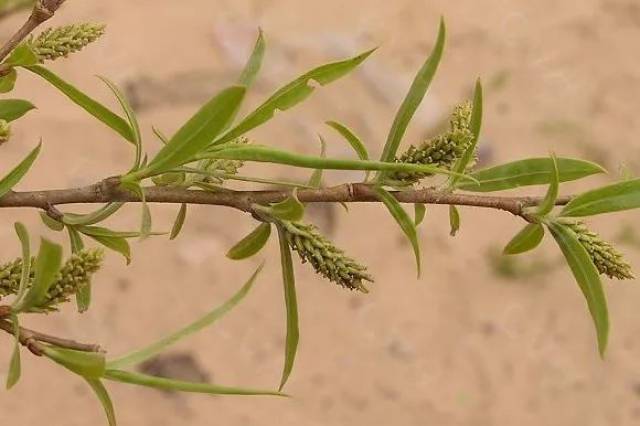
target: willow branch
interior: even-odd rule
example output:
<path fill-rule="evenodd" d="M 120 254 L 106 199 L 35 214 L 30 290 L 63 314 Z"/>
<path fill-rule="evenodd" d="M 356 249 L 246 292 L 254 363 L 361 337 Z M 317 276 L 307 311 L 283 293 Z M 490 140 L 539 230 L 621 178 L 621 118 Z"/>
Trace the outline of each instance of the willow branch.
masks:
<path fill-rule="evenodd" d="M 20 192 L 11 192 L 0 198 L 0 208 L 19 207 L 39 208 L 48 212 L 56 211 L 55 206 L 69 204 L 85 204 L 119 202 L 140 202 L 139 197 L 132 193 L 119 187 L 118 178 L 108 178 L 96 184 L 78 188 L 55 190 Z M 167 187 L 146 187 L 145 192 L 147 202 L 158 203 L 192 204 L 225 206 L 252 213 L 254 203 L 263 205 L 279 202 L 291 195 L 291 190 L 241 191 L 223 190 L 216 192 Z M 443 192 L 433 189 L 418 189 L 391 192 L 400 203 L 442 204 L 447 205 L 469 206 L 507 211 L 515 215 L 524 217 L 524 208 L 540 204 L 542 197 L 512 197 Z M 362 183 L 349 183 L 328 188 L 299 190 L 297 194 L 299 200 L 304 203 L 361 203 L 380 202 L 370 185 Z M 570 201 L 571 196 L 558 197 L 557 204 L 564 205 Z"/>

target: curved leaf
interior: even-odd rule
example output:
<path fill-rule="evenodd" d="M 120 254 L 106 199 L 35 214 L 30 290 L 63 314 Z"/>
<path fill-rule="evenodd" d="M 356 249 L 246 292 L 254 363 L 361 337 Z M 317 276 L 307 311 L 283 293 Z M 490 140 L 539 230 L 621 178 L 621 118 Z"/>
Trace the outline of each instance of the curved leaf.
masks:
<path fill-rule="evenodd" d="M 0 102 L 0 118 L 8 122 L 14 121 L 20 118 L 30 111 L 36 108 L 31 102 L 25 100 L 13 99 L 2 99 Z"/>
<path fill-rule="evenodd" d="M 62 219 L 63 223 L 69 225 L 92 225 L 103 221 L 118 211 L 124 204 L 123 202 L 113 202 L 115 203 L 110 203 L 91 213 L 83 214 L 65 213 Z"/>
<path fill-rule="evenodd" d="M 592 190 L 579 195 L 574 198 L 565 206 L 560 215 L 567 217 L 571 217 L 590 216 L 600 214 L 640 208 L 640 179 L 625 181 Z"/>
<path fill-rule="evenodd" d="M 510 241 L 504 249 L 504 254 L 511 255 L 520 254 L 532 250 L 538 246 L 544 237 L 544 229 L 542 225 L 537 223 L 533 223 L 526 226 Z"/>
<path fill-rule="evenodd" d="M 262 64 L 266 48 L 266 44 L 264 38 L 262 29 L 260 29 L 253 51 L 239 78 L 238 83 L 240 85 L 249 88 L 253 83 L 258 74 Z"/>
<path fill-rule="evenodd" d="M 32 151 L 12 170 L 4 177 L 0 181 L 0 198 L 12 190 L 15 185 L 20 181 L 29 170 L 37 157 L 40 151 L 42 143 L 41 143 Z"/>
<path fill-rule="evenodd" d="M 283 280 L 285 301 L 286 313 L 286 321 L 287 327 L 285 349 L 285 358 L 281 381 L 279 388 L 281 391 L 288 379 L 293 368 L 298 346 L 299 338 L 298 309 L 295 282 L 295 278 L 290 250 L 284 230 L 278 226 L 279 245 L 280 249 L 282 274 Z"/>
<path fill-rule="evenodd" d="M 460 173 L 464 173 L 475 156 L 482 124 L 483 112 L 483 91 L 480 79 L 478 79 L 475 86 L 472 113 L 470 120 L 470 130 L 473 136 L 472 141 L 463 154 L 453 167 L 453 171 Z M 456 183 L 461 179 L 457 176 L 452 176 L 449 187 L 455 187 Z"/>
<path fill-rule="evenodd" d="M 544 216 L 551 212 L 555 206 L 556 201 L 558 197 L 559 189 L 559 174 L 557 160 L 554 154 L 551 156 L 552 164 L 552 172 L 551 181 L 547 192 L 545 197 L 542 202 L 539 206 L 537 210 L 537 215 Z"/>
<path fill-rule="evenodd" d="M 359 137 L 355 135 L 355 133 L 345 126 L 335 121 L 327 121 L 325 124 L 337 131 L 350 145 L 354 150 L 358 156 L 362 160 L 369 160 L 369 155 L 367 150 L 365 146 Z M 367 170 L 366 175 L 366 179 L 368 179 L 369 173 Z"/>
<path fill-rule="evenodd" d="M 96 379 L 87 378 L 85 377 L 86 382 L 88 383 L 99 400 L 104 409 L 108 422 L 109 426 L 116 426 L 117 422 L 116 421 L 114 406 L 106 388 L 104 386 L 100 380 Z"/>
<path fill-rule="evenodd" d="M 259 252 L 266 244 L 271 234 L 271 223 L 261 223 L 258 227 L 230 249 L 226 256 L 231 259 L 236 260 L 240 260 L 248 258 Z"/>
<path fill-rule="evenodd" d="M 426 213 L 427 210 L 425 205 L 420 203 L 415 203 L 414 206 L 415 217 L 414 222 L 416 227 L 420 225 L 423 221 L 425 217 Z"/>
<path fill-rule="evenodd" d="M 187 208 L 187 203 L 182 203 L 175 220 L 170 235 L 170 240 L 176 239 L 180 233 L 183 227 L 186 218 Z"/>
<path fill-rule="evenodd" d="M 105 357 L 103 353 L 93 352 L 86 352 L 51 346 L 44 346 L 44 355 L 73 372 L 83 377 L 96 379 L 104 375 L 106 367 Z"/>
<path fill-rule="evenodd" d="M 9 369 L 7 374 L 6 389 L 9 390 L 15 386 L 18 382 L 21 376 L 21 368 L 20 345 L 20 328 L 17 315 L 12 315 L 13 330 L 14 340 L 14 345 L 12 355 L 10 360 Z"/>
<path fill-rule="evenodd" d="M 278 203 L 272 204 L 268 207 L 269 214 L 281 220 L 294 221 L 298 221 L 302 219 L 304 215 L 305 209 L 304 205 L 297 199 L 297 188 L 294 188 L 292 194 L 283 201 Z"/>
<path fill-rule="evenodd" d="M 17 235 L 20 241 L 22 250 L 22 268 L 19 288 L 12 306 L 14 308 L 21 303 L 28 289 L 31 272 L 31 255 L 29 234 L 26 227 L 21 222 L 16 222 L 14 226 Z"/>
<path fill-rule="evenodd" d="M 459 230 L 460 228 L 460 216 L 458 208 L 454 205 L 450 205 L 449 208 L 450 230 L 450 236 L 455 236 Z"/>
<path fill-rule="evenodd" d="M 43 302 L 46 297 L 48 291 L 53 283 L 62 263 L 62 247 L 43 238 L 42 237 L 39 251 L 34 264 L 34 275 L 33 284 L 26 293 L 23 299 L 18 302 L 13 309 L 17 312 L 22 312 L 38 306 Z"/>

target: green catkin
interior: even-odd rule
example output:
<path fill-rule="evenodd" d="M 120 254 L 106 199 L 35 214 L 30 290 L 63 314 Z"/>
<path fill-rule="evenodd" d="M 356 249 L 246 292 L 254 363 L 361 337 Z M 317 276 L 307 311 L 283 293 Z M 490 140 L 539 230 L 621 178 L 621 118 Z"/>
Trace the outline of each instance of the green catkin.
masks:
<path fill-rule="evenodd" d="M 470 122 L 472 107 L 469 101 L 455 107 L 449 122 L 449 129 L 444 133 L 428 140 L 417 146 L 411 145 L 396 161 L 400 163 L 405 163 L 431 165 L 444 169 L 451 170 L 457 161 L 464 153 L 473 140 L 473 135 L 470 129 Z M 405 172 L 399 172 L 389 175 L 392 180 L 405 183 L 414 183 L 425 177 L 431 176 L 431 173 Z"/>
<path fill-rule="evenodd" d="M 42 304 L 31 310 L 35 312 L 49 312 L 58 310 L 59 305 L 67 302 L 81 289 L 90 284 L 92 275 L 100 269 L 104 252 L 100 249 L 87 249 L 74 254 L 67 260 L 58 273 L 55 280 Z M 7 296 L 16 294 L 19 288 L 22 270 L 22 259 L 17 259 L 0 267 L 0 299 Z M 28 288 L 32 285 L 34 277 L 34 270 L 32 267 Z M 32 266 L 34 259 L 32 257 Z"/>
<path fill-rule="evenodd" d="M 42 62 L 46 60 L 54 60 L 61 57 L 66 57 L 70 54 L 79 51 L 89 44 L 93 42 L 104 34 L 105 26 L 101 24 L 89 23 L 82 23 L 47 29 L 35 38 L 31 40 L 31 46 Z"/>
<path fill-rule="evenodd" d="M 610 244 L 602 239 L 597 233 L 590 231 L 583 222 L 572 222 L 566 224 L 576 235 L 580 242 L 589 254 L 600 274 L 607 275 L 608 277 L 622 280 L 627 279 L 633 279 L 634 277 L 631 267 L 624 259 L 623 255 Z"/>
<path fill-rule="evenodd" d="M 11 134 L 11 129 L 10 125 L 6 120 L 2 119 L 0 119 L 0 145 L 4 144 L 6 141 L 7 143 L 10 138 Z"/>
<path fill-rule="evenodd" d="M 373 282 L 372 277 L 366 272 L 367 268 L 346 255 L 344 251 L 338 248 L 330 241 L 323 236 L 314 225 L 297 222 L 279 221 L 279 225 L 285 232 L 287 242 L 293 251 L 297 252 L 303 263 L 309 262 L 317 273 L 345 288 L 368 293 L 363 281 Z"/>

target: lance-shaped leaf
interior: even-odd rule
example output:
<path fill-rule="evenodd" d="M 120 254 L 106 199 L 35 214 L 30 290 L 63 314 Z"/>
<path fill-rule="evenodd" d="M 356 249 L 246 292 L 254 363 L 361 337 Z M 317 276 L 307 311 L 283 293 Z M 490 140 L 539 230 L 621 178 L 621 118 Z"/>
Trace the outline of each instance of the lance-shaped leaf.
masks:
<path fill-rule="evenodd" d="M 94 240 L 107 248 L 117 252 L 124 256 L 127 264 L 130 264 L 131 260 L 131 254 L 130 245 L 124 237 L 116 236 L 95 235 L 89 234 L 85 234 Z"/>
<path fill-rule="evenodd" d="M 9 365 L 9 369 L 7 374 L 6 389 L 9 390 L 15 386 L 18 382 L 21 376 L 21 368 L 20 345 L 20 330 L 19 321 L 17 315 L 12 315 L 12 320 L 14 339 L 14 345 L 12 354 Z"/>
<path fill-rule="evenodd" d="M 420 250 L 416 227 L 414 223 L 395 197 L 381 187 L 373 187 L 374 191 L 378 197 L 384 204 L 392 216 L 396 221 L 408 239 L 413 249 L 415 257 L 418 277 L 419 278 L 421 274 L 421 259 Z"/>
<path fill-rule="evenodd" d="M 294 189 L 291 195 L 281 202 L 272 204 L 266 209 L 270 215 L 282 220 L 293 221 L 298 221 L 302 219 L 304 215 L 305 209 L 304 205 L 297 199 L 297 188 Z"/>
<path fill-rule="evenodd" d="M 65 81 L 48 69 L 38 65 L 26 67 L 26 69 L 38 75 L 48 82 L 66 96 L 73 102 L 82 108 L 91 115 L 115 131 L 128 141 L 134 143 L 134 133 L 126 120 L 116 114 L 100 103 Z"/>
<path fill-rule="evenodd" d="M 416 227 L 418 227 L 424 220 L 427 210 L 425 204 L 419 203 L 415 203 L 414 206 L 414 211 L 415 215 L 414 222 Z"/>
<path fill-rule="evenodd" d="M 43 238 L 41 241 L 40 248 L 34 264 L 34 277 L 32 286 L 26 293 L 23 299 L 18 302 L 14 307 L 14 312 L 22 312 L 38 306 L 43 302 L 46 297 L 47 293 L 54 281 L 57 273 L 60 269 L 62 260 L 62 247 Z"/>
<path fill-rule="evenodd" d="M 16 293 L 16 297 L 12 306 L 15 309 L 22 301 L 27 291 L 30 280 L 31 270 L 31 254 L 29 234 L 26 227 L 21 222 L 16 222 L 14 227 L 21 244 L 22 256 L 22 269 L 20 282 L 18 292 Z"/>
<path fill-rule="evenodd" d="M 12 170 L 0 180 L 0 197 L 3 196 L 13 189 L 13 188 L 24 176 L 28 172 L 39 153 L 41 148 L 41 143 L 32 151 Z"/>
<path fill-rule="evenodd" d="M 287 241 L 286 235 L 284 230 L 278 226 L 278 231 L 282 274 L 284 289 L 287 328 L 285 346 L 285 358 L 281 381 L 279 389 L 281 391 L 290 376 L 295 360 L 299 339 L 299 330 L 298 311 L 294 272 L 290 248 Z"/>
<path fill-rule="evenodd" d="M 84 249 L 84 243 L 80 234 L 75 227 L 69 225 L 67 227 L 72 253 L 77 253 Z"/>
<path fill-rule="evenodd" d="M 143 171 L 143 176 L 166 171 L 192 161 L 195 155 L 205 149 L 235 116 L 245 96 L 246 90 L 243 86 L 233 86 L 222 91 L 205 104 L 187 123 L 183 125 Z"/>
<path fill-rule="evenodd" d="M 533 223 L 525 226 L 507 245 L 504 249 L 504 254 L 511 255 L 520 254 L 532 250 L 538 246 L 544 237 L 544 229 L 542 225 L 537 223 Z"/>
<path fill-rule="evenodd" d="M 476 155 L 476 149 L 479 141 L 479 137 L 482 125 L 483 113 L 483 91 L 480 79 L 478 79 L 476 83 L 472 108 L 472 112 L 470 120 L 469 129 L 473 136 L 471 142 L 463 154 L 454 165 L 453 170 L 458 173 L 464 173 L 467 169 Z M 449 186 L 452 188 L 456 186 L 457 183 L 460 179 L 458 175 L 451 177 Z"/>
<path fill-rule="evenodd" d="M 64 223 L 58 221 L 54 219 L 46 213 L 44 212 L 40 212 L 40 216 L 43 223 L 48 228 L 53 231 L 58 232 L 63 231 L 64 229 Z"/>
<path fill-rule="evenodd" d="M 0 102 L 0 119 L 10 122 L 14 121 L 20 118 L 30 111 L 36 108 L 31 102 L 25 100 L 13 99 L 2 99 Z"/>
<path fill-rule="evenodd" d="M 110 203 L 91 213 L 84 214 L 64 213 L 62 220 L 64 224 L 71 225 L 92 225 L 103 221 L 118 211 L 125 203 L 120 202 L 116 202 L 114 203 Z"/>
<path fill-rule="evenodd" d="M 248 88 L 253 84 L 260 70 L 263 60 L 266 48 L 266 43 L 263 35 L 263 31 L 260 29 L 253 51 L 241 74 L 238 81 L 238 85 L 247 87 Z"/>
<path fill-rule="evenodd" d="M 104 353 L 79 351 L 70 349 L 51 346 L 44 346 L 44 355 L 73 372 L 83 377 L 97 379 L 104 375 L 106 367 L 106 363 Z"/>
<path fill-rule="evenodd" d="M 179 235 L 183 227 L 184 223 L 186 219 L 187 209 L 187 203 L 182 203 L 179 210 L 173 225 L 170 235 L 170 240 L 176 239 Z"/>
<path fill-rule="evenodd" d="M 590 312 L 594 322 L 596 331 L 599 351 L 602 357 L 606 349 L 608 339 L 609 325 L 608 313 L 606 299 L 598 271 L 585 247 L 581 244 L 574 232 L 567 227 L 557 223 L 548 223 L 549 228 L 561 249 L 586 300 Z"/>
<path fill-rule="evenodd" d="M 360 138 L 350 129 L 343 125 L 335 121 L 327 121 L 326 124 L 335 130 L 346 140 L 356 153 L 358 157 L 362 160 L 369 160 L 369 155 L 367 150 L 365 146 L 362 142 Z M 369 173 L 367 170 L 365 177 L 365 179 L 368 179 Z"/>
<path fill-rule="evenodd" d="M 15 68 L 11 68 L 6 75 L 0 77 L 0 93 L 7 93 L 13 90 L 17 79 L 17 73 Z"/>
<path fill-rule="evenodd" d="M 246 388 L 232 387 L 203 383 L 196 383 L 159 377 L 138 373 L 111 369 L 106 371 L 105 376 L 106 379 L 123 383 L 148 387 L 164 390 L 215 395 L 251 395 L 256 396 L 260 395 L 281 396 L 288 396 L 279 392 L 268 390 Z"/>
<path fill-rule="evenodd" d="M 455 236 L 459 230 L 460 228 L 460 216 L 458 208 L 454 205 L 450 205 L 449 208 L 450 231 L 450 236 Z"/>
<path fill-rule="evenodd" d="M 248 258 L 258 253 L 266 244 L 271 234 L 271 223 L 261 223 L 258 227 L 235 245 L 229 250 L 226 256 L 231 259 L 236 260 L 240 260 Z"/>
<path fill-rule="evenodd" d="M 552 164 L 552 172 L 551 181 L 547 192 L 543 200 L 539 206 L 536 212 L 539 216 L 543 217 L 552 211 L 555 206 L 556 201 L 558 197 L 559 189 L 559 174 L 557 160 L 554 154 L 551 156 Z"/>
<path fill-rule="evenodd" d="M 290 109 L 308 97 L 315 89 L 309 82 L 314 82 L 322 86 L 326 85 L 346 75 L 363 62 L 374 50 L 370 50 L 355 57 L 346 60 L 328 64 L 318 67 L 306 73 L 278 90 L 274 94 L 227 133 L 214 143 L 219 144 L 231 141 L 270 120 L 278 110 L 283 111 Z"/>
<path fill-rule="evenodd" d="M 134 181 L 130 182 L 126 181 L 121 183 L 121 186 L 126 189 L 135 194 L 141 201 L 141 214 L 140 235 L 140 239 L 143 240 L 147 238 L 151 235 L 152 223 L 152 218 L 151 214 L 150 209 L 146 200 L 146 195 L 143 189 L 139 183 Z"/>
<path fill-rule="evenodd" d="M 523 186 L 551 184 L 553 177 L 553 161 L 549 158 L 532 158 L 512 162 L 485 169 L 473 173 L 469 176 L 473 178 L 478 182 L 459 182 L 456 187 L 466 191 L 477 192 L 489 192 L 507 190 Z M 577 180 L 592 175 L 606 172 L 601 166 L 588 161 L 566 158 L 556 158 L 560 183 Z"/>
<path fill-rule="evenodd" d="M 28 66 L 35 65 L 39 62 L 39 58 L 37 54 L 33 49 L 29 43 L 23 42 L 16 47 L 12 52 L 5 62 L 5 64 L 15 66 Z"/>
<path fill-rule="evenodd" d="M 640 206 L 640 179 L 634 179 L 606 186 L 582 193 L 571 200 L 564 208 L 560 214 L 566 217 L 575 217 L 588 216 L 639 208 Z"/>
<path fill-rule="evenodd" d="M 86 382 L 87 382 L 100 402 L 103 407 L 106 416 L 108 421 L 108 426 L 115 426 L 117 425 L 114 407 L 111 399 L 109 395 L 107 390 L 101 381 L 99 379 L 85 378 Z"/>
<path fill-rule="evenodd" d="M 222 305 L 209 312 L 194 322 L 179 330 L 155 342 L 144 348 L 135 351 L 111 361 L 107 363 L 107 369 L 119 369 L 134 365 L 139 364 L 155 356 L 180 341 L 210 326 L 224 316 L 244 299 L 251 289 L 264 265 L 261 265 L 241 288 L 241 289 Z"/>
<path fill-rule="evenodd" d="M 384 147 L 380 160 L 383 162 L 393 162 L 402 139 L 410 122 L 426 94 L 436 72 L 443 53 L 446 36 L 446 27 L 443 19 L 441 19 L 436 42 L 431 54 L 418 72 L 408 92 L 395 117 Z M 381 178 L 382 174 L 378 176 Z"/>

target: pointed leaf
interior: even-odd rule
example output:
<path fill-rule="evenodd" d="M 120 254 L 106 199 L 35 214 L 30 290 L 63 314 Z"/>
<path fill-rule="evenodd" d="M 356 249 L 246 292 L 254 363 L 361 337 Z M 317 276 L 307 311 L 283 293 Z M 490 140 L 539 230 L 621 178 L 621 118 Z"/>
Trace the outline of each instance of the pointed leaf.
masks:
<path fill-rule="evenodd" d="M 458 210 L 456 206 L 450 204 L 449 208 L 450 230 L 450 236 L 455 236 L 459 230 L 460 226 L 460 215 Z"/>
<path fill-rule="evenodd" d="M 640 208 L 640 179 L 635 179 L 617 183 L 592 190 L 581 194 L 572 199 L 564 208 L 560 214 L 566 217 L 574 217 L 589 216 L 632 209 Z"/>
<path fill-rule="evenodd" d="M 295 282 L 295 278 L 290 250 L 284 230 L 278 226 L 278 230 L 282 273 L 284 287 L 284 291 L 286 312 L 286 321 L 287 327 L 285 349 L 285 358 L 281 381 L 279 388 L 281 391 L 288 379 L 293 368 L 299 340 L 298 309 Z"/>
<path fill-rule="evenodd" d="M 112 237 L 93 235 L 87 234 L 88 236 L 106 247 L 119 253 L 125 257 L 127 264 L 130 264 L 131 260 L 131 253 L 129 244 L 125 238 L 119 237 Z"/>
<path fill-rule="evenodd" d="M 558 197 L 559 189 L 559 174 L 557 162 L 555 155 L 551 155 L 552 165 L 552 172 L 551 181 L 547 193 L 545 197 L 540 205 L 537 210 L 537 214 L 542 217 L 546 216 L 546 215 L 552 211 L 555 206 L 556 201 Z"/>
<path fill-rule="evenodd" d="M 40 212 L 40 216 L 42 221 L 50 230 L 58 232 L 64 230 L 64 224 L 54 219 L 44 212 Z"/>
<path fill-rule="evenodd" d="M 263 60 L 266 48 L 266 44 L 264 38 L 262 29 L 260 29 L 253 51 L 238 80 L 238 85 L 244 86 L 248 88 L 253 84 L 260 70 Z"/>
<path fill-rule="evenodd" d="M 26 227 L 21 222 L 16 222 L 14 226 L 17 235 L 20 241 L 22 250 L 22 270 L 19 288 L 12 306 L 15 309 L 22 301 L 28 289 L 31 272 L 31 255 L 29 234 Z"/>
<path fill-rule="evenodd" d="M 524 227 L 507 245 L 504 249 L 504 255 L 511 255 L 520 254 L 532 250 L 538 246 L 544 237 L 544 229 L 542 225 L 537 223 L 532 223 Z"/>
<path fill-rule="evenodd" d="M 454 166 L 453 171 L 461 174 L 465 172 L 476 155 L 476 150 L 479 139 L 480 132 L 482 124 L 483 108 L 483 92 L 481 82 L 478 78 L 475 86 L 474 97 L 470 122 L 470 130 L 473 136 L 472 140 L 462 156 L 456 163 Z M 450 187 L 453 188 L 460 179 L 458 176 L 453 176 L 450 181 Z"/>
<path fill-rule="evenodd" d="M 183 227 L 186 218 L 187 208 L 187 204 L 183 203 L 180 208 L 171 231 L 170 236 L 170 240 L 176 239 L 180 233 Z"/>
<path fill-rule="evenodd" d="M 96 352 L 86 352 L 51 346 L 44 346 L 44 355 L 73 372 L 83 377 L 96 379 L 101 377 L 105 374 L 106 363 L 104 354 Z"/>
<path fill-rule="evenodd" d="M 77 253 L 84 249 L 84 243 L 80 234 L 73 226 L 67 226 L 67 230 L 69 235 L 70 245 L 72 253 Z"/>
<path fill-rule="evenodd" d="M 17 312 L 27 311 L 32 308 L 39 306 L 45 299 L 48 291 L 53 283 L 62 263 L 62 247 L 43 238 L 42 237 L 39 252 L 34 264 L 34 275 L 33 284 L 24 297 L 13 309 Z"/>
<path fill-rule="evenodd" d="M 415 257 L 418 277 L 419 278 L 421 274 L 421 259 L 420 250 L 416 227 L 414 223 L 395 197 L 381 187 L 377 186 L 373 188 L 373 189 L 377 196 L 382 201 L 407 237 L 413 249 Z"/>
<path fill-rule="evenodd" d="M 609 324 L 607 304 L 606 299 L 598 271 L 585 247 L 581 244 L 574 232 L 564 225 L 556 223 L 548 223 L 549 228 L 561 249 L 586 300 L 587 304 L 595 325 L 600 355 L 604 356 L 608 340 Z"/>
<path fill-rule="evenodd" d="M 111 399 L 106 388 L 104 386 L 100 380 L 96 379 L 86 378 L 85 379 L 92 389 L 94 393 L 97 397 L 104 409 L 108 422 L 108 426 L 117 426 L 117 425 L 114 407 Z"/>
<path fill-rule="evenodd" d="M 55 87 L 73 102 L 82 108 L 91 115 L 115 131 L 132 144 L 134 140 L 134 132 L 126 121 L 103 105 L 82 92 L 56 75 L 50 70 L 39 65 L 26 67 L 26 69 L 38 75 Z"/>
<path fill-rule="evenodd" d="M 10 122 L 14 121 L 20 118 L 30 111 L 36 108 L 31 102 L 25 100 L 13 99 L 2 99 L 0 102 L 0 119 Z"/>
<path fill-rule="evenodd" d="M 278 203 L 273 204 L 268 208 L 269 214 L 281 220 L 294 221 L 298 221 L 302 219 L 304 215 L 305 207 L 297 198 L 297 188 L 294 188 L 292 194 L 283 201 Z"/>
<path fill-rule="evenodd" d="M 13 188 L 24 176 L 28 172 L 39 153 L 41 148 L 41 142 L 29 155 L 4 177 L 0 181 L 0 198 L 13 189 Z"/>
<path fill-rule="evenodd" d="M 400 144 L 410 122 L 425 96 L 437 70 L 444 48 L 446 33 L 446 27 L 443 19 L 441 19 L 436 42 L 430 55 L 417 74 L 407 94 L 396 115 L 392 126 L 386 141 L 380 161 L 385 162 L 393 162 Z M 384 174 L 379 174 L 380 179 Z"/>
<path fill-rule="evenodd" d="M 7 375 L 6 389 L 9 390 L 15 386 L 18 382 L 21 376 L 20 340 L 19 338 L 20 334 L 20 328 L 17 315 L 12 315 L 13 330 L 14 338 L 14 346 L 11 358 Z"/>
<path fill-rule="evenodd" d="M 126 189 L 138 196 L 141 201 L 141 215 L 140 236 L 140 240 L 143 240 L 147 238 L 151 235 L 152 223 L 152 219 L 150 209 L 146 200 L 146 195 L 141 185 L 137 182 L 121 182 L 121 186 Z"/>
<path fill-rule="evenodd" d="M 226 256 L 231 259 L 236 260 L 240 260 L 248 258 L 258 253 L 266 244 L 271 234 L 271 223 L 261 223 L 258 227 L 229 250 Z"/>
<path fill-rule="evenodd" d="M 358 156 L 362 160 L 369 160 L 369 155 L 367 150 L 364 144 L 362 143 L 360 138 L 351 130 L 345 126 L 335 121 L 328 121 L 324 124 L 326 124 L 338 132 L 350 145 L 354 150 Z M 367 180 L 368 178 L 369 174 L 368 170 L 365 175 Z"/>
<path fill-rule="evenodd" d="M 420 203 L 415 203 L 414 206 L 415 217 L 414 222 L 416 227 L 418 227 L 423 221 L 425 217 L 426 213 L 427 210 L 425 205 Z"/>

